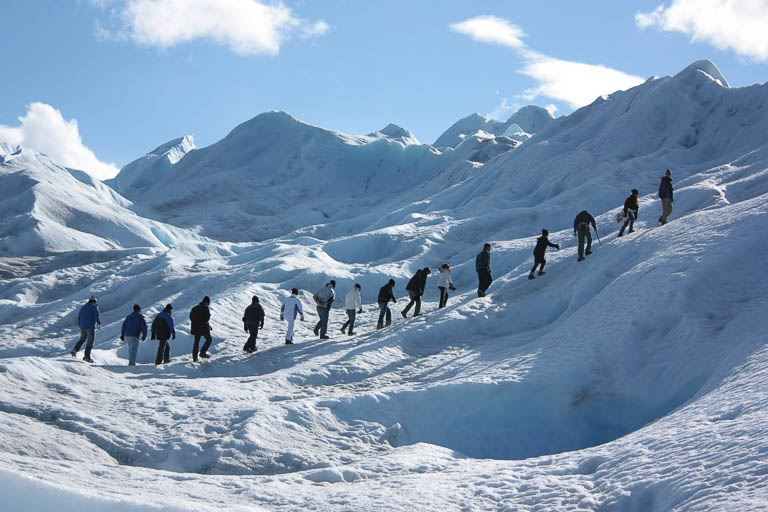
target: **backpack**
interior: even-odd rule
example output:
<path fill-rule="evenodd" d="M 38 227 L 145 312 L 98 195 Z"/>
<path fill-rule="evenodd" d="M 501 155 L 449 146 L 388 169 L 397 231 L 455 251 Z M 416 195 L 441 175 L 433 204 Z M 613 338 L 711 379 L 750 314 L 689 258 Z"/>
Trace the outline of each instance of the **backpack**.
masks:
<path fill-rule="evenodd" d="M 160 340 L 167 340 L 171 338 L 171 333 L 168 325 L 164 318 L 159 317 L 156 319 L 155 332 L 155 337 Z"/>

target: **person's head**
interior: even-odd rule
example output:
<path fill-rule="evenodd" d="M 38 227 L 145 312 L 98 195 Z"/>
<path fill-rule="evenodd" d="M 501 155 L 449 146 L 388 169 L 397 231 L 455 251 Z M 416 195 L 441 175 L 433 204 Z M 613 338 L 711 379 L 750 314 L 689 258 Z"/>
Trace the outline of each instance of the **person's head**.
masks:
<path fill-rule="evenodd" d="M 331 279 L 329 283 L 332 288 L 335 288 L 336 285 L 336 281 Z"/>
<path fill-rule="evenodd" d="M 450 270 L 450 265 L 447 263 L 445 263 L 439 268 L 443 269 Z"/>
<path fill-rule="evenodd" d="M 390 278 L 388 282 L 389 286 L 394 287 L 395 285 L 395 280 Z"/>
<path fill-rule="evenodd" d="M 293 295 L 298 295 L 299 292 L 297 288 L 292 288 L 291 293 Z"/>
<path fill-rule="evenodd" d="M 170 313 L 171 313 L 173 308 L 172 305 L 173 304 L 167 304 L 164 309 L 165 312 Z"/>
<path fill-rule="evenodd" d="M 90 303 L 97 303 L 97 300 L 95 296 L 91 296 L 88 301 Z"/>
<path fill-rule="evenodd" d="M 354 287 L 355 288 L 358 290 L 361 290 L 361 285 L 359 284 L 355 284 Z"/>
<path fill-rule="evenodd" d="M 202 303 L 209 305 L 210 303 L 210 298 L 208 296 L 204 296 L 203 300 L 202 298 Z"/>
<path fill-rule="evenodd" d="M 258 297 L 254 295 L 252 298 L 252 302 L 253 304 L 257 304 L 259 303 L 259 299 Z"/>
<path fill-rule="evenodd" d="M 133 311 L 136 312 L 141 312 L 141 306 L 137 304 L 134 304 L 133 307 Z"/>
<path fill-rule="evenodd" d="M 541 230 L 542 235 L 546 237 L 547 235 L 548 237 L 549 233 L 547 229 L 542 229 L 542 232 Z"/>
<path fill-rule="evenodd" d="M 631 191 L 633 196 L 637 196 L 639 195 L 639 191 L 636 189 L 632 189 L 632 191 Z"/>
<path fill-rule="evenodd" d="M 667 177 L 671 177 L 672 173 L 671 174 L 671 169 L 667 169 L 665 174 Z"/>
<path fill-rule="evenodd" d="M 484 249 L 485 250 L 490 251 L 491 249 L 491 244 L 489 243 L 485 243 L 483 247 Z"/>
<path fill-rule="evenodd" d="M 423 271 L 428 275 L 431 274 L 431 269 L 428 267 L 424 267 Z"/>

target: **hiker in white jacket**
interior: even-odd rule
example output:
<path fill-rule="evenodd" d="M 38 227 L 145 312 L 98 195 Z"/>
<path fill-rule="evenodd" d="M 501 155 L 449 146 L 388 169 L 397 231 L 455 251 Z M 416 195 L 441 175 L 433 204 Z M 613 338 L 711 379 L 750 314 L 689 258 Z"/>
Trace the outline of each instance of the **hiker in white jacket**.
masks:
<path fill-rule="evenodd" d="M 341 329 L 341 332 L 349 335 L 354 335 L 354 326 L 356 315 L 356 313 L 362 313 L 361 284 L 355 284 L 352 290 L 347 293 L 345 299 L 345 307 L 348 318 L 347 322 L 344 323 Z M 348 333 L 346 330 L 348 326 L 349 328 Z"/>
<path fill-rule="evenodd" d="M 439 280 L 438 287 L 440 291 L 439 309 L 445 307 L 448 299 L 448 290 L 455 290 L 455 286 L 451 279 L 451 271 L 449 263 L 444 263 L 439 269 Z"/>
<path fill-rule="evenodd" d="M 304 321 L 304 317 L 303 308 L 300 300 L 298 297 L 298 289 L 294 287 L 291 291 L 291 295 L 283 301 L 281 308 L 280 320 L 287 320 L 288 326 L 284 344 L 293 344 L 294 327 L 294 323 L 297 316 L 300 315 L 302 321 Z"/>

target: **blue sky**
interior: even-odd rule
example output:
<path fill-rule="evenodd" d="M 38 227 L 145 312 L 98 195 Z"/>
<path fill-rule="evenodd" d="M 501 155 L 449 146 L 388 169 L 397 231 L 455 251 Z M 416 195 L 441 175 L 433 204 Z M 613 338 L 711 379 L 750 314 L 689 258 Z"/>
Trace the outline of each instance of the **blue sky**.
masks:
<path fill-rule="evenodd" d="M 70 166 L 101 167 L 95 174 L 105 175 L 170 139 L 193 133 L 198 147 L 214 143 L 241 122 L 269 109 L 285 110 L 305 122 L 349 133 L 369 133 L 393 122 L 410 129 L 422 142 L 431 143 L 456 120 L 473 112 L 505 119 L 519 107 L 531 103 L 556 109 L 556 115 L 566 114 L 597 96 L 651 76 L 673 74 L 701 57 L 713 60 L 734 87 L 768 81 L 768 7 L 749 0 L 663 0 L 620 2 L 614 0 L 529 2 L 399 1 L 378 2 L 355 0 L 260 2 L 251 0 L 4 0 L 0 44 L 4 61 L 0 92 L 0 138 L 46 152 Z"/>

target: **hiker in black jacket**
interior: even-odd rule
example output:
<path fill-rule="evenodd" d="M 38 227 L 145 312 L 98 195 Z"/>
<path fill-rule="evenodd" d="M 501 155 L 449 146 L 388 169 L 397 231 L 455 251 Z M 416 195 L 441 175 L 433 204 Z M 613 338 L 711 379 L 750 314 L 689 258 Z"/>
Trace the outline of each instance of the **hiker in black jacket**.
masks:
<path fill-rule="evenodd" d="M 476 269 L 478 276 L 478 297 L 484 297 L 493 280 L 490 267 L 490 259 L 491 243 L 485 243 L 482 251 L 476 256 Z"/>
<path fill-rule="evenodd" d="M 542 235 L 537 239 L 537 243 L 533 251 L 534 259 L 534 264 L 529 274 L 528 279 L 530 280 L 535 279 L 534 275 L 536 268 L 540 265 L 538 273 L 539 276 L 545 275 L 544 268 L 546 264 L 545 255 L 547 247 L 552 247 L 558 250 L 561 247 L 557 244 L 550 243 L 548 239 L 548 229 L 542 229 Z"/>
<path fill-rule="evenodd" d="M 190 330 L 190 334 L 194 336 L 194 340 L 192 356 L 194 361 L 198 361 L 198 350 L 200 338 L 204 337 L 205 341 L 199 352 L 199 357 L 206 358 L 211 357 L 206 353 L 212 342 L 212 338 L 210 333 L 211 329 L 209 322 L 210 318 L 210 309 L 209 311 L 210 298 L 206 295 L 199 304 L 192 308 L 189 317 L 191 323 Z"/>
<path fill-rule="evenodd" d="M 623 214 L 626 219 L 617 236 L 622 237 L 626 227 L 629 226 L 628 234 L 634 232 L 633 225 L 638 216 L 639 207 L 639 203 L 638 199 L 639 193 L 637 189 L 632 189 L 632 193 L 625 201 L 623 209 Z"/>
<path fill-rule="evenodd" d="M 586 210 L 584 210 L 578 214 L 574 220 L 574 236 L 578 235 L 578 257 L 577 261 L 582 261 L 585 259 L 584 255 L 590 255 L 592 251 L 591 250 L 592 238 L 590 230 L 590 225 L 597 231 L 596 224 L 594 217 Z M 587 242 L 586 251 L 584 253 L 584 246 L 585 238 Z"/>
<path fill-rule="evenodd" d="M 393 289 L 395 285 L 395 281 L 391 278 L 386 285 L 380 288 L 377 301 L 380 308 L 380 313 L 377 324 L 377 329 L 380 329 L 384 327 L 384 320 L 386 316 L 386 326 L 390 326 L 392 322 L 391 317 L 391 312 L 388 306 L 390 301 L 396 303 L 397 301 L 393 293 Z"/>
<path fill-rule="evenodd" d="M 667 169 L 664 177 L 661 178 L 658 195 L 661 200 L 663 208 L 663 212 L 658 221 L 663 225 L 667 223 L 667 220 L 673 209 L 673 190 L 671 174 L 671 170 Z"/>
<path fill-rule="evenodd" d="M 163 310 L 154 319 L 151 326 L 151 339 L 157 339 L 159 342 L 155 365 L 171 363 L 170 354 L 170 350 L 169 339 L 176 339 L 174 323 L 172 316 L 172 304 L 167 304 Z"/>
<path fill-rule="evenodd" d="M 426 267 L 417 271 L 405 287 L 409 294 L 410 302 L 401 313 L 402 317 L 407 319 L 407 314 L 411 307 L 415 304 L 414 317 L 420 315 L 421 300 L 426 284 L 427 277 L 431 272 L 430 267 Z"/>
<path fill-rule="evenodd" d="M 265 314 L 257 296 L 253 296 L 251 305 L 248 306 L 245 311 L 242 320 L 244 324 L 244 331 L 250 334 L 248 339 L 243 347 L 243 351 L 251 353 L 256 351 L 256 340 L 259 329 L 264 327 L 264 318 Z"/>

